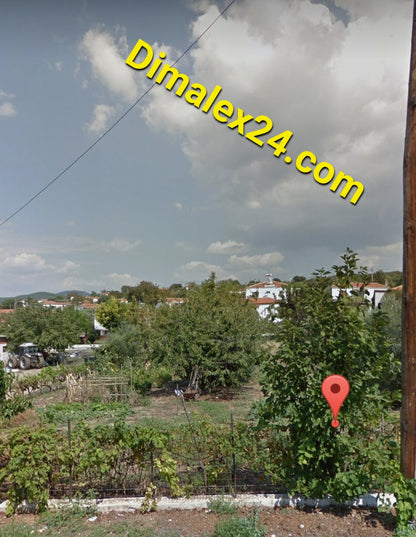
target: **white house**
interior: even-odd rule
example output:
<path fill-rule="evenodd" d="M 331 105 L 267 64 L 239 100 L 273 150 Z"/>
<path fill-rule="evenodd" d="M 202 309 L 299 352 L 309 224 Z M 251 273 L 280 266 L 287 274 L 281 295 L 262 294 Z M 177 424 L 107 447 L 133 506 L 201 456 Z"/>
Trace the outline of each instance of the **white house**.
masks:
<path fill-rule="evenodd" d="M 248 286 L 245 291 L 246 298 L 255 305 L 258 312 L 262 318 L 266 318 L 273 314 L 277 315 L 278 304 L 278 300 L 284 297 L 285 293 L 286 284 L 282 282 L 274 281 L 271 274 L 266 275 L 267 280 L 265 282 L 261 282 Z M 278 320 L 276 316 L 275 320 Z"/>
<path fill-rule="evenodd" d="M 374 282 L 372 282 L 365 285 L 364 292 L 364 298 L 375 308 L 379 307 L 381 301 L 385 294 L 390 288 L 386 285 L 381 284 Z M 345 293 L 350 296 L 354 292 L 362 292 L 362 284 L 358 283 L 352 283 L 350 288 L 341 290 Z M 334 299 L 339 297 L 340 292 L 340 288 L 336 286 L 332 286 L 332 296 Z"/>
<path fill-rule="evenodd" d="M 9 356 L 8 357 L 7 346 L 7 340 L 6 336 L 2 335 L 0 335 L 0 362 L 3 361 L 1 362 L 7 363 Z"/>

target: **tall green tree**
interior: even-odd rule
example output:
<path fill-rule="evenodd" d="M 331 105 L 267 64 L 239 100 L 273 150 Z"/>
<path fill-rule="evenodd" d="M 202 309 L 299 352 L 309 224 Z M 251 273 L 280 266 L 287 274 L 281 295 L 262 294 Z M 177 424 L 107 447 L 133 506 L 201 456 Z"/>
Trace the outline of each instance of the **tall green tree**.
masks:
<path fill-rule="evenodd" d="M 153 309 L 149 306 L 138 310 L 139 314 L 134 325 L 122 324 L 110 337 L 101 352 L 120 365 L 127 363 L 139 368 L 162 369 L 171 373 L 178 378 L 189 378 L 194 367 L 198 367 L 200 374 L 200 386 L 208 390 L 230 386 L 238 386 L 250 379 L 261 354 L 261 336 L 263 323 L 254 307 L 237 291 L 233 282 L 216 282 L 214 274 L 206 282 L 189 290 L 183 303 L 179 305 L 164 304 Z"/>
<path fill-rule="evenodd" d="M 383 314 L 377 310 L 371 323 L 366 322 L 367 308 L 360 298 L 341 293 L 337 301 L 331 298 L 329 273 L 322 270 L 316 273 L 313 281 L 289 294 L 281 307 L 282 320 L 278 330 L 279 347 L 264 363 L 261 380 L 264 398 L 259 407 L 259 428 L 273 431 L 278 439 L 270 454 L 275 464 L 276 478 L 288 485 L 291 491 L 317 497 L 329 494 L 340 500 L 350 499 L 370 490 L 377 481 L 387 477 L 398 446 L 380 425 L 388 410 L 382 391 L 382 380 L 388 372 L 391 362 L 390 344 L 385 332 Z M 340 426 L 336 429 L 331 426 L 332 414 L 321 392 L 321 385 L 324 379 L 331 374 L 343 375 L 350 382 L 350 393 L 343 404 L 339 416 Z M 357 255 L 348 249 L 342 258 L 343 263 L 333 267 L 339 288 L 346 289 L 360 271 L 365 281 L 365 271 L 359 269 Z"/>
<path fill-rule="evenodd" d="M 74 310 L 71 308 L 60 310 L 52 310 L 35 303 L 27 307 L 18 308 L 12 313 L 5 315 L 5 332 L 8 338 L 8 345 L 10 349 L 15 352 L 21 343 L 32 341 L 44 349 L 49 348 L 54 348 L 58 350 L 62 350 L 73 344 L 79 343 L 81 335 L 85 334 L 90 341 L 94 341 L 96 334 L 93 328 L 93 318 L 86 313 Z"/>
<path fill-rule="evenodd" d="M 200 384 L 207 389 L 212 389 L 229 386 L 238 386 L 250 379 L 260 354 L 262 323 L 255 308 L 245 300 L 241 294 L 235 290 L 235 286 L 222 281 L 218 286 L 213 275 L 201 285 L 189 291 L 183 304 L 171 307 L 166 305 L 158 309 L 152 324 L 153 334 L 152 347 L 152 358 L 158 363 L 173 370 L 179 376 L 189 377 L 193 368 L 197 366 L 200 372 Z"/>
<path fill-rule="evenodd" d="M 150 305 L 156 305 L 160 301 L 168 295 L 167 291 L 158 287 L 157 285 L 151 282 L 147 281 L 142 281 L 136 286 L 123 286 L 121 290 L 122 290 L 123 295 L 127 298 L 129 302 L 134 301 L 145 304 Z"/>
<path fill-rule="evenodd" d="M 96 317 L 99 323 L 109 330 L 113 330 L 118 328 L 123 322 L 127 320 L 129 307 L 128 309 L 127 304 L 121 302 L 114 297 L 110 297 L 108 300 L 100 304 L 96 311 Z"/>

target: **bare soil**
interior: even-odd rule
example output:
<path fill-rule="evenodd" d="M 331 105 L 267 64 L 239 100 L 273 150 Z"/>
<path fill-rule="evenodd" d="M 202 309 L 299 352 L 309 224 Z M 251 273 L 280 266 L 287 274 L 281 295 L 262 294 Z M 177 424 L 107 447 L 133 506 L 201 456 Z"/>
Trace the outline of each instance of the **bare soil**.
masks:
<path fill-rule="evenodd" d="M 394 517 L 388 513 L 381 514 L 376 511 L 359 509 L 303 510 L 287 508 L 272 510 L 265 509 L 260 512 L 260 519 L 267 527 L 267 537 L 392 537 L 394 530 Z M 106 532 L 112 535 L 111 528 L 122 521 L 128 526 L 139 528 L 149 527 L 157 531 L 166 532 L 177 532 L 182 537 L 205 537 L 212 536 L 219 517 L 207 509 L 190 510 L 158 511 L 146 514 L 136 513 L 117 513 L 99 514 L 97 520 L 88 523 L 91 527 L 91 531 L 99 526 L 106 528 Z M 36 524 L 38 517 L 31 515 L 17 515 L 14 519 L 14 523 L 23 522 L 31 525 Z M 13 522 L 2 515 L 0 521 L 0 536 L 2 527 Z M 250 514 L 248 509 L 239 510 L 238 516 L 244 516 Z M 77 536 L 90 534 L 84 529 L 71 535 Z"/>
<path fill-rule="evenodd" d="M 274 535 L 278 537 L 363 537 L 367 536 L 378 537 L 391 537 L 394 530 L 394 521 L 391 515 L 381 515 L 377 512 L 353 510 L 345 511 L 330 511 L 314 510 L 309 512 L 292 509 L 284 509 L 280 510 L 261 510 L 261 520 L 267 527 L 267 536 Z M 192 511 L 170 511 L 150 513 L 146 515 L 141 515 L 139 519 L 144 525 L 148 525 L 156 529 L 174 529 L 180 532 L 181 537 L 202 537 L 206 535 L 212 535 L 219 517 L 207 510 L 194 510 Z M 249 515 L 249 510 L 240 510 L 239 515 Z M 106 516 L 111 520 L 111 514 Z"/>

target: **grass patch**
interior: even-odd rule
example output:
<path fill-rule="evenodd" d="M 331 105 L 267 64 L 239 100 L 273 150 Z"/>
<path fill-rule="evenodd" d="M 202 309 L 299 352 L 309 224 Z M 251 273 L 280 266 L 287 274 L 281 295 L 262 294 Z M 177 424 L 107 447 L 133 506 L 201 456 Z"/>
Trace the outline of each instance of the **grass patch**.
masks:
<path fill-rule="evenodd" d="M 217 497 L 219 498 L 214 498 L 208 501 L 207 505 L 210 510 L 215 514 L 220 515 L 234 515 L 237 511 L 237 506 L 228 499 L 224 497 Z"/>
<path fill-rule="evenodd" d="M 64 403 L 54 404 L 42 409 L 38 409 L 39 418 L 42 423 L 57 425 L 65 425 L 69 419 L 73 421 L 82 421 L 109 420 L 113 421 L 119 419 L 124 419 L 133 412 L 129 404 L 123 402 L 101 403 L 75 403 Z"/>
<path fill-rule="evenodd" d="M 194 414 L 207 415 L 212 418 L 216 422 L 222 424 L 230 424 L 230 418 L 232 411 L 235 416 L 236 410 L 239 415 L 244 414 L 245 406 L 241 401 L 235 401 L 233 406 L 226 402 L 216 401 L 199 401 L 190 407 Z M 242 405 L 244 409 L 241 413 L 242 408 Z"/>
<path fill-rule="evenodd" d="M 215 529 L 213 537 L 265 537 L 266 533 L 266 527 L 259 522 L 259 517 L 257 512 L 253 512 L 249 517 L 234 517 L 219 521 Z"/>
<path fill-rule="evenodd" d="M 34 531 L 34 527 L 25 523 L 19 522 L 16 523 L 13 521 L 0 528 L 0 537 L 33 537 Z"/>

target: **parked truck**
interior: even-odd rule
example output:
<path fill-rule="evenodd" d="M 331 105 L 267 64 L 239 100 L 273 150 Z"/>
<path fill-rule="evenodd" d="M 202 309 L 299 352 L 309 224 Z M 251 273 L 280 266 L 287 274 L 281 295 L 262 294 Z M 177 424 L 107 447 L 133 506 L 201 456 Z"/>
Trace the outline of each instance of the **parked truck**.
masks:
<path fill-rule="evenodd" d="M 27 342 L 20 345 L 18 349 L 18 353 L 13 355 L 9 353 L 9 358 L 7 363 L 8 367 L 12 369 L 19 368 L 23 370 L 31 368 L 40 368 L 45 367 L 46 363 L 43 355 L 36 344 Z"/>

